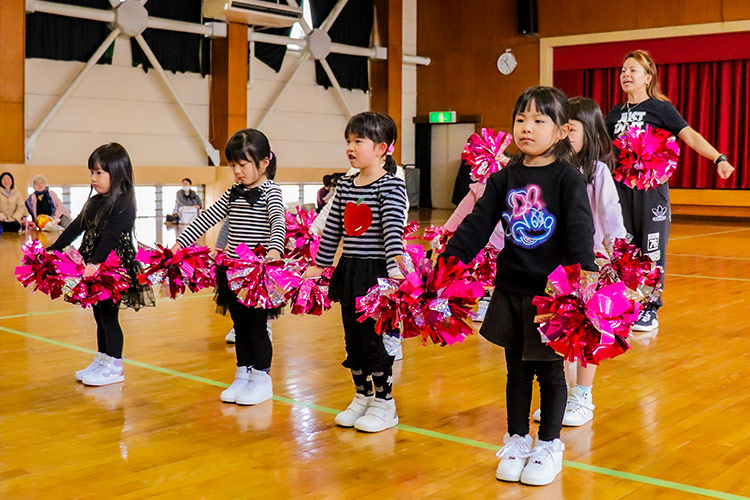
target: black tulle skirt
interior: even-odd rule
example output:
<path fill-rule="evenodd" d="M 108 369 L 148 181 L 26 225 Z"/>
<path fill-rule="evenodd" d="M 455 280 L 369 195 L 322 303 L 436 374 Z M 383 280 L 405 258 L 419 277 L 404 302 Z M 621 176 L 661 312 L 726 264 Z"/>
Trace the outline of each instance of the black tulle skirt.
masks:
<path fill-rule="evenodd" d="M 382 259 L 366 259 L 346 257 L 341 257 L 332 275 L 328 295 L 331 299 L 339 302 L 343 305 L 355 305 L 356 298 L 364 296 L 370 288 L 376 284 L 379 278 L 388 276 L 386 261 Z"/>
<path fill-rule="evenodd" d="M 227 266 L 216 266 L 216 285 L 214 297 L 217 307 L 216 312 L 225 316 L 230 306 L 239 302 L 235 293 L 229 288 L 227 276 Z M 282 314 L 283 306 L 276 308 L 267 310 L 267 319 L 276 319 Z"/>

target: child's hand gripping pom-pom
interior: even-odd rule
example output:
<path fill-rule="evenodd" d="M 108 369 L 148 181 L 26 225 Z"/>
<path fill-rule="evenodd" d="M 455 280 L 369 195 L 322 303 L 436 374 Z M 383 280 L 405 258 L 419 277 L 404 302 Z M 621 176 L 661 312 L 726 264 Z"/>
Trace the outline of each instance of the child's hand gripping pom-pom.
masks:
<path fill-rule="evenodd" d="M 291 306 L 291 313 L 296 315 L 303 314 L 314 315 L 318 316 L 331 308 L 331 299 L 328 298 L 328 290 L 330 283 L 330 279 L 334 268 L 326 268 L 321 276 L 317 278 L 309 278 L 302 280 L 298 287 L 288 294 L 289 303 Z"/>
<path fill-rule="evenodd" d="M 143 246 L 137 252 L 136 259 L 147 266 L 137 278 L 141 284 L 149 283 L 153 287 L 159 287 L 162 295 L 173 299 L 184 294 L 187 287 L 194 293 L 204 288 L 215 286 L 215 278 L 211 268 L 212 264 L 208 248 L 195 246 L 183 248 L 175 252 L 158 244 L 156 249 Z"/>
<path fill-rule="evenodd" d="M 282 261 L 269 261 L 265 260 L 266 250 L 259 244 L 252 252 L 244 242 L 236 247 L 235 251 L 240 258 L 236 259 L 224 257 L 221 264 L 227 267 L 227 278 L 229 287 L 236 295 L 238 300 L 247 307 L 255 307 L 263 309 L 274 309 L 284 305 L 287 296 L 299 287 L 302 278 L 298 266 L 291 266 Z"/>
<path fill-rule="evenodd" d="M 453 234 L 453 232 L 442 226 L 437 226 L 431 225 L 424 229 L 423 235 L 423 239 L 430 241 L 430 247 L 436 254 L 440 254 L 444 252 L 448 241 Z"/>
<path fill-rule="evenodd" d="M 121 265 L 120 259 L 113 250 L 104 262 L 98 265 L 97 269 L 91 277 L 84 277 L 84 272 L 86 265 L 83 258 L 78 251 L 71 247 L 67 247 L 63 252 L 55 251 L 57 272 L 62 281 L 62 291 L 65 301 L 87 308 L 101 301 L 109 299 L 116 303 L 121 299 L 123 293 L 128 291 L 132 284 L 131 279 L 126 270 Z"/>
<path fill-rule="evenodd" d="M 426 343 L 428 339 L 439 345 L 449 345 L 463 341 L 473 330 L 466 322 L 478 298 L 485 294 L 480 283 L 471 280 L 469 266 L 462 264 L 456 257 L 441 258 L 434 266 L 420 245 L 408 245 L 404 256 L 395 258 L 404 280 L 380 279 L 378 285 L 370 290 L 367 295 L 358 301 L 358 310 L 364 312 L 359 321 L 371 317 L 377 320 L 376 331 L 381 334 L 400 328 L 402 338 L 419 337 Z"/>
<path fill-rule="evenodd" d="M 535 322 L 540 323 L 539 330 L 543 341 L 569 361 L 579 360 L 584 367 L 589 363 L 598 364 L 601 360 L 611 358 L 621 354 L 630 349 L 627 340 L 631 325 L 637 320 L 641 307 L 634 293 L 625 287 L 621 282 L 600 286 L 597 272 L 582 271 L 579 265 L 565 266 L 558 266 L 549 276 L 546 290 L 547 296 L 537 296 L 532 300 L 538 311 Z"/>
<path fill-rule="evenodd" d="M 485 287 L 493 287 L 497 271 L 497 257 L 500 251 L 488 244 L 475 258 L 471 264 L 471 271 L 473 279 L 481 284 Z"/>

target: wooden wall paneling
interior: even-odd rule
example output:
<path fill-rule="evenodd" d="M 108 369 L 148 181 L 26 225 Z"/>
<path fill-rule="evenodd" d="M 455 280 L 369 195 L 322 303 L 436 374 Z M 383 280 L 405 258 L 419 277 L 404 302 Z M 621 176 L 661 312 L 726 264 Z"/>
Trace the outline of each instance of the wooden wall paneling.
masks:
<path fill-rule="evenodd" d="M 17 0 L 0 2 L 0 67 L 0 144 L 0 163 L 23 163 L 25 159 L 24 99 L 25 88 L 24 76 L 25 54 L 25 15 L 24 2 Z"/>
<path fill-rule="evenodd" d="M 375 28 L 377 32 L 373 37 L 388 48 L 388 59 L 384 61 L 371 61 L 370 76 L 371 95 L 370 106 L 371 110 L 388 114 L 399 125 L 402 119 L 402 91 L 403 83 L 402 79 L 403 35 L 403 0 L 375 0 Z M 400 136 L 395 145 L 394 157 L 398 163 L 401 163 L 401 143 Z"/>
<path fill-rule="evenodd" d="M 229 23 L 226 38 L 212 39 L 212 71 L 210 109 L 210 127 L 209 136 L 213 146 L 221 152 L 222 164 L 227 163 L 223 152 L 227 141 L 235 131 L 247 127 L 247 89 L 248 67 L 248 41 L 247 26 L 243 24 Z"/>

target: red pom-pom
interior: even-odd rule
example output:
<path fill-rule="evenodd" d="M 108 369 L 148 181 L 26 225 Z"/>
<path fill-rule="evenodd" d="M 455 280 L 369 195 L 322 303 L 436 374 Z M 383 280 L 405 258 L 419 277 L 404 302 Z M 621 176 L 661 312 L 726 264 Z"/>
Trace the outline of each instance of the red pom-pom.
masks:
<path fill-rule="evenodd" d="M 22 248 L 23 254 L 22 265 L 15 268 L 16 279 L 26 287 L 33 285 L 33 291 L 39 291 L 55 299 L 62 295 L 62 283 L 57 271 L 55 264 L 56 259 L 54 255 L 45 251 L 44 247 L 39 240 L 33 240 L 24 244 Z"/>
<path fill-rule="evenodd" d="M 500 251 L 490 245 L 488 245 L 479 253 L 471 263 L 473 279 L 481 283 L 483 286 L 488 287 L 494 286 L 494 282 L 497 271 L 497 257 Z"/>
<path fill-rule="evenodd" d="M 314 211 L 310 211 L 298 206 L 295 213 L 287 212 L 285 214 L 286 225 L 285 258 L 294 259 L 302 259 L 312 261 L 315 259 L 320 243 L 320 237 L 311 233 L 310 228 L 317 215 Z"/>
<path fill-rule="evenodd" d="M 328 297 L 328 288 L 330 284 L 330 279 L 334 268 L 326 268 L 320 278 L 310 278 L 302 280 L 298 287 L 289 294 L 288 296 L 292 314 L 306 314 L 319 316 L 325 311 L 331 309 L 331 301 Z"/>
<path fill-rule="evenodd" d="M 428 339 L 437 344 L 448 345 L 460 342 L 474 331 L 466 322 L 478 298 L 485 294 L 481 284 L 471 280 L 470 268 L 454 257 L 439 259 L 435 265 L 426 257 L 422 246 L 408 245 L 404 256 L 395 258 L 404 277 L 403 281 L 380 279 L 378 285 L 370 289 L 365 297 L 358 299 L 358 310 L 363 313 L 359 321 L 370 317 L 377 320 L 376 331 L 381 334 L 400 328 L 402 338 L 419 337 L 426 343 Z"/>
<path fill-rule="evenodd" d="M 569 361 L 580 360 L 584 367 L 588 363 L 598 364 L 601 360 L 620 355 L 628 349 L 627 339 L 631 326 L 637 319 L 641 307 L 622 282 L 600 286 L 598 273 L 582 271 L 579 265 L 563 267 L 559 266 L 549 275 L 546 292 L 549 296 L 535 296 L 533 302 L 537 307 L 538 315 L 534 320 L 540 324 L 539 329 L 543 341 Z"/>
<path fill-rule="evenodd" d="M 445 249 L 448 241 L 453 234 L 453 232 L 442 226 L 436 226 L 432 225 L 425 228 L 423 235 L 423 239 L 430 240 L 430 247 L 438 254 L 442 253 Z"/>
<path fill-rule="evenodd" d="M 149 283 L 153 287 L 159 286 L 162 295 L 173 299 L 184 294 L 187 287 L 193 292 L 216 285 L 208 248 L 192 246 L 181 249 L 174 253 L 169 249 L 157 244 L 158 249 L 143 247 L 139 248 L 135 259 L 147 265 L 147 266 L 137 278 L 141 284 Z"/>
<path fill-rule="evenodd" d="M 132 284 L 130 277 L 127 272 L 121 265 L 120 259 L 113 250 L 104 262 L 100 264 L 97 270 L 91 277 L 85 278 L 83 276 L 86 265 L 80 253 L 71 247 L 67 247 L 63 252 L 55 252 L 56 258 L 56 267 L 59 275 L 62 280 L 62 290 L 65 301 L 87 308 L 102 300 L 111 300 L 116 303 L 120 301 L 123 293 L 129 290 Z"/>
<path fill-rule="evenodd" d="M 244 243 L 237 246 L 235 250 L 239 259 L 223 258 L 222 264 L 227 266 L 227 276 L 229 288 L 237 294 L 237 299 L 245 306 L 266 309 L 274 309 L 283 305 L 287 296 L 298 287 L 301 281 L 301 274 L 296 266 L 288 265 L 283 261 L 265 261 L 266 250 L 259 244 L 252 252 Z"/>
<path fill-rule="evenodd" d="M 676 168 L 680 150 L 675 137 L 668 131 L 651 126 L 647 124 L 644 129 L 634 126 L 630 127 L 619 137 L 613 143 L 620 151 L 618 158 L 619 164 L 613 173 L 614 180 L 623 182 L 626 186 L 636 189 L 650 189 L 667 182 Z"/>
<path fill-rule="evenodd" d="M 635 245 L 629 244 L 626 239 L 618 238 L 614 242 L 610 257 L 599 253 L 597 255 L 597 263 L 600 268 L 599 282 L 601 286 L 622 281 L 628 289 L 635 291 L 643 304 L 656 301 L 661 294 L 660 285 L 662 270 L 649 256 L 643 254 L 640 248 Z"/>
<path fill-rule="evenodd" d="M 491 174 L 498 171 L 509 163 L 509 158 L 503 154 L 505 150 L 512 141 L 512 134 L 487 128 L 482 128 L 480 133 L 471 134 L 464 148 L 461 158 L 467 162 L 471 167 L 471 177 L 475 182 L 486 183 Z"/>

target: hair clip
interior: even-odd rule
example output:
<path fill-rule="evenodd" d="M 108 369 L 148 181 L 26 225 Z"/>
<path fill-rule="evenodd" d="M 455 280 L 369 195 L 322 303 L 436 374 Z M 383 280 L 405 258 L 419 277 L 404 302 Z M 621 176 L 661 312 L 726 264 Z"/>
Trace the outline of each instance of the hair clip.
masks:
<path fill-rule="evenodd" d="M 394 153 L 395 149 L 394 143 L 391 143 L 387 150 L 386 154 L 388 155 L 392 155 Z"/>

